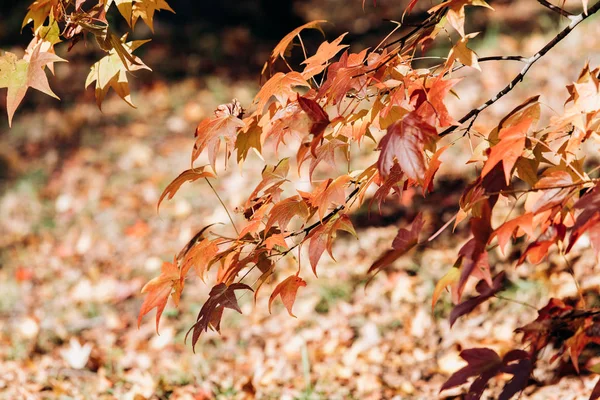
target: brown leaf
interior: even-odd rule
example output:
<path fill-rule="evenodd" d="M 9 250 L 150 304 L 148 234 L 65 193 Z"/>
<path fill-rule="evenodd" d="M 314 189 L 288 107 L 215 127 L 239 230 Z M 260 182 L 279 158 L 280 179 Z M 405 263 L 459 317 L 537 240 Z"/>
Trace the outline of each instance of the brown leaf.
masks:
<path fill-rule="evenodd" d="M 372 264 L 367 273 L 370 273 L 374 271 L 378 271 L 392 263 L 411 249 L 418 244 L 419 235 L 425 223 L 421 213 L 419 213 L 412 222 L 410 230 L 404 228 L 400 228 L 392 244 L 392 249 L 387 251 Z"/>
<path fill-rule="evenodd" d="M 450 317 L 450 327 L 454 324 L 459 317 L 469 313 L 479 305 L 486 301 L 504 288 L 505 284 L 505 274 L 503 270 L 495 277 L 494 277 L 492 286 L 489 286 L 485 280 L 482 280 L 477 284 L 476 289 L 479 295 L 471 298 L 455 306 L 451 312 Z"/>

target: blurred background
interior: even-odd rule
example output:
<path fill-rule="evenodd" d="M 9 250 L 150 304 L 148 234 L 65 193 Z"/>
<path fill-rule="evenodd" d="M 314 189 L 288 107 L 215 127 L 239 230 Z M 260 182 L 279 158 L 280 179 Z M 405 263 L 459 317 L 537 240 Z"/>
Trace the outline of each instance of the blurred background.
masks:
<path fill-rule="evenodd" d="M 157 214 L 156 203 L 164 187 L 188 166 L 195 126 L 219 105 L 237 98 L 248 109 L 259 86 L 259 73 L 273 46 L 288 32 L 311 19 L 330 20 L 324 28 L 328 41 L 347 31 L 352 50 L 375 46 L 399 21 L 408 1 L 378 0 L 375 8 L 371 2 L 330 0 L 170 1 L 176 15 L 162 10 L 155 17 L 155 34 L 139 21 L 133 39 L 153 38 L 136 52 L 153 71 L 141 71 L 129 78 L 136 110 L 129 107 L 111 92 L 99 111 L 91 88 L 83 89 L 89 67 L 102 56 L 93 42 L 80 42 L 67 54 L 67 43 L 57 46 L 57 53 L 70 61 L 56 66 L 56 75 L 48 80 L 61 102 L 30 89 L 9 130 L 5 113 L 0 120 L 0 399 L 60 398 L 177 399 L 281 399 L 434 399 L 447 376 L 462 366 L 458 353 L 463 347 L 487 346 L 501 351 L 518 346 L 512 330 L 535 318 L 535 311 L 514 303 L 488 303 L 450 329 L 447 318 L 452 305 L 446 297 L 431 311 L 430 300 L 435 283 L 455 261 L 456 251 L 467 236 L 465 228 L 443 235 L 429 247 L 403 258 L 365 288 L 366 271 L 378 254 L 388 248 L 399 226 L 406 224 L 422 209 L 440 226 L 456 212 L 459 195 L 473 174 L 468 145 L 452 147 L 452 162 L 438 174 L 438 192 L 426 199 L 416 196 L 386 203 L 381 216 L 357 212 L 353 217 L 361 239 L 341 238 L 334 247 L 337 263 L 323 257 L 318 280 L 305 273 L 308 286 L 300 290 L 294 309 L 297 319 L 290 318 L 279 302 L 270 316 L 266 305 L 270 289 L 295 266 L 282 264 L 282 272 L 269 287 L 264 287 L 255 307 L 251 297 L 239 299 L 245 315 L 225 313 L 221 336 L 211 331 L 199 341 L 195 353 L 182 341 L 208 294 L 209 286 L 191 278 L 178 310 L 170 302 L 161 320 L 160 337 L 154 330 L 154 310 L 137 329 L 141 287 L 204 225 L 227 218 L 206 185 L 188 183 Z M 600 25 L 596 16 L 583 24 L 534 67 L 520 86 L 478 118 L 475 128 L 485 133 L 525 98 L 540 92 L 546 118 L 560 111 L 568 95 L 564 87 L 576 79 L 585 62 L 600 63 Z M 471 43 L 479 55 L 531 55 L 568 23 L 533 0 L 489 1 L 496 12 L 476 7 L 467 10 L 467 32 L 482 32 Z M 450 111 L 457 118 L 501 89 L 520 70 L 519 64 L 485 63 L 482 74 L 465 69 Z M 504 261 L 514 283 L 511 297 L 541 307 L 551 296 L 568 297 L 578 293 L 570 275 L 555 259 L 548 264 L 550 279 L 536 280 L 526 265 L 513 272 L 510 259 Z M 0 2 L 0 48 L 21 55 L 31 37 L 30 27 L 20 28 L 30 1 Z M 234 210 L 252 190 L 260 174 L 261 160 L 253 159 L 241 172 L 234 168 L 214 183 L 229 208 Z M 568 371 L 558 385 L 542 372 L 537 378 L 547 386 L 530 388 L 522 398 L 586 398 L 594 382 Z M 600 281 L 592 272 L 593 257 L 582 257 L 573 267 L 584 290 L 597 293 Z M 451 43 L 444 34 L 427 56 L 447 56 Z M 409 24 L 423 18 L 428 7 L 438 2 L 423 0 L 405 22 Z M 324 38 L 315 30 L 302 34 L 310 53 Z M 128 26 L 114 15 L 117 31 L 125 32 Z M 580 0 L 568 0 L 567 9 L 580 10 Z M 5 91 L 0 88 L 0 109 L 5 110 Z M 302 62 L 301 52 L 295 52 L 293 62 Z M 443 394 L 458 396 L 459 389 Z"/>

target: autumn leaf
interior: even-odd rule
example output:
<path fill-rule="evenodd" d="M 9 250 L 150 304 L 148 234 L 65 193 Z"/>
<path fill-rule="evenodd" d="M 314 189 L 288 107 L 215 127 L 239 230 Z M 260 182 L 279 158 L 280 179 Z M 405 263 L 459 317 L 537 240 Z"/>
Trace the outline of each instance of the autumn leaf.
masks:
<path fill-rule="evenodd" d="M 131 27 L 134 28 L 139 18 L 143 20 L 153 33 L 154 29 L 153 23 L 154 15 L 155 11 L 166 10 L 175 13 L 175 11 L 169 6 L 165 0 L 134 0 L 131 15 Z M 127 10 L 126 5 L 117 3 L 118 7 L 120 4 L 119 10 Z"/>
<path fill-rule="evenodd" d="M 272 97 L 284 106 L 291 97 L 298 93 L 293 89 L 300 86 L 308 87 L 310 86 L 300 73 L 293 71 L 286 74 L 279 72 L 272 76 L 261 88 L 255 97 L 254 101 L 257 105 L 257 112 L 262 113 L 266 104 L 270 101 Z"/>
<path fill-rule="evenodd" d="M 433 79 L 428 82 L 427 101 L 423 101 L 418 107 L 416 112 L 426 124 L 432 125 L 436 125 L 440 127 L 445 127 L 459 124 L 454 118 L 450 116 L 444 100 L 453 87 L 460 82 L 463 78 L 447 79 L 443 79 L 443 74 L 440 74 L 437 78 Z"/>
<path fill-rule="evenodd" d="M 258 126 L 258 122 L 256 118 L 252 118 L 249 122 L 244 122 L 245 126 L 239 130 L 235 140 L 235 148 L 237 151 L 237 158 L 238 164 L 241 164 L 247 157 L 249 150 L 253 148 L 260 154 L 262 150 L 262 144 L 261 139 L 262 129 Z"/>
<path fill-rule="evenodd" d="M 196 129 L 195 134 L 196 139 L 192 153 L 191 163 L 193 163 L 205 149 L 207 150 L 209 161 L 214 171 L 216 171 L 216 160 L 222 141 L 225 142 L 226 152 L 225 159 L 227 164 L 231 151 L 235 145 L 235 140 L 237 136 L 237 132 L 245 127 L 245 123 L 235 114 L 225 112 L 221 112 L 217 109 L 213 118 L 207 118 L 200 122 Z"/>
<path fill-rule="evenodd" d="M 481 68 L 479 65 L 477 56 L 474 51 L 467 47 L 468 40 L 476 37 L 478 33 L 471 33 L 461 38 L 454 46 L 451 50 L 448 56 L 448 59 L 446 63 L 450 68 L 453 66 L 455 60 L 457 60 L 462 64 L 474 68 L 481 72 Z"/>
<path fill-rule="evenodd" d="M 356 236 L 356 233 L 350 220 L 346 214 L 335 217 L 323 223 L 309 233 L 305 240 L 309 241 L 309 262 L 316 277 L 317 273 L 316 269 L 319 261 L 324 251 L 327 250 L 331 258 L 335 260 L 332 251 L 332 244 L 337 234 L 337 231 L 342 230 Z"/>
<path fill-rule="evenodd" d="M 320 220 L 322 221 L 327 211 L 332 207 L 342 205 L 345 203 L 345 190 L 346 186 L 351 179 L 350 175 L 342 175 L 334 180 L 330 179 L 321 183 L 309 196 L 308 201 L 312 207 L 316 208 Z"/>
<path fill-rule="evenodd" d="M 453 28 L 463 37 L 465 36 L 464 28 L 465 16 L 465 12 L 464 8 L 468 5 L 485 7 L 489 9 L 494 10 L 483 0 L 448 0 L 430 9 L 428 13 L 434 13 L 441 9 L 446 7 L 448 8 L 447 17 L 448 21 Z"/>
<path fill-rule="evenodd" d="M 270 297 L 269 302 L 269 311 L 271 314 L 271 307 L 274 300 L 279 295 L 290 316 L 295 317 L 295 316 L 292 312 L 292 308 L 295 301 L 298 289 L 307 285 L 303 279 L 296 275 L 292 275 L 287 278 L 283 281 L 278 284 L 273 292 Z"/>
<path fill-rule="evenodd" d="M 505 284 L 505 274 L 503 270 L 495 277 L 494 277 L 492 286 L 490 287 L 485 280 L 482 280 L 477 284 L 476 289 L 479 294 L 455 306 L 451 312 L 450 317 L 450 326 L 452 326 L 460 316 L 468 314 L 479 305 L 486 301 L 504 288 Z"/>
<path fill-rule="evenodd" d="M 310 129 L 310 133 L 313 134 L 313 139 L 311 145 L 311 152 L 314 157 L 316 157 L 316 147 L 320 144 L 324 132 L 326 128 L 330 123 L 329 117 L 322 107 L 315 101 L 305 97 L 298 96 L 298 102 L 302 109 L 309 117 L 312 122 Z"/>
<path fill-rule="evenodd" d="M 85 87 L 88 87 L 91 83 L 96 82 L 95 89 L 96 102 L 100 110 L 103 100 L 111 87 L 129 106 L 135 107 L 131 100 L 127 72 L 145 69 L 152 70 L 143 63 L 139 57 L 133 57 L 134 64 L 117 51 L 117 48 L 113 48 L 108 54 L 93 65 L 86 79 Z M 139 40 L 122 44 L 123 48 L 130 54 L 136 49 L 150 40 Z"/>
<path fill-rule="evenodd" d="M 157 206 L 157 212 L 159 208 L 161 203 L 166 196 L 168 200 L 172 199 L 183 183 L 188 182 L 192 182 L 202 178 L 216 178 L 215 174 L 210 171 L 204 169 L 207 167 L 205 166 L 199 168 L 189 169 L 183 172 L 168 185 L 164 190 L 159 199 Z"/>
<path fill-rule="evenodd" d="M 141 293 L 148 293 L 141 307 L 138 318 L 138 328 L 140 327 L 143 316 L 150 312 L 153 308 L 157 308 L 156 317 L 156 329 L 158 333 L 159 322 L 163 311 L 167 303 L 170 294 L 174 288 L 173 298 L 176 305 L 178 305 L 180 292 L 179 288 L 180 274 L 178 267 L 174 263 L 164 262 L 161 270 L 161 274 L 147 283 L 142 289 Z"/>
<path fill-rule="evenodd" d="M 569 186 L 573 184 L 573 179 L 568 172 L 561 170 L 546 170 L 543 175 L 538 181 L 535 186 L 536 189 L 544 189 L 537 192 L 529 194 L 525 207 L 526 209 L 534 214 L 537 214 L 561 205 L 568 197 L 570 192 L 576 189 Z"/>
<path fill-rule="evenodd" d="M 281 232 L 285 232 L 290 221 L 296 216 L 300 217 L 300 219 L 304 221 L 309 215 L 309 209 L 305 201 L 299 196 L 292 196 L 281 201 L 274 205 L 271 210 L 270 215 L 265 227 L 265 231 L 268 232 L 275 223 L 277 223 Z"/>
<path fill-rule="evenodd" d="M 436 284 L 432 297 L 432 311 L 444 289 L 451 285 L 456 285 L 460 277 L 460 269 L 456 267 L 452 267 Z"/>
<path fill-rule="evenodd" d="M 31 22 L 33 22 L 33 31 L 36 32 L 40 26 L 42 26 L 48 16 L 50 16 L 51 12 L 58 13 L 59 7 L 59 0 L 36 0 L 28 7 L 28 12 L 25 17 L 22 24 L 22 28 Z"/>
<path fill-rule="evenodd" d="M 499 142 L 495 145 L 491 147 L 491 151 L 482 171 L 480 176 L 485 177 L 498 163 L 502 163 L 504 171 L 505 179 L 507 185 L 509 184 L 512 176 L 512 170 L 518 159 L 522 154 L 525 147 L 525 142 L 527 133 L 532 123 L 531 119 L 528 118 L 521 121 L 517 124 L 500 130 L 499 135 Z"/>
<path fill-rule="evenodd" d="M 522 215 L 504 223 L 494 231 L 490 237 L 489 242 L 496 236 L 498 239 L 498 243 L 500 250 L 504 255 L 506 247 L 513 234 L 515 238 L 521 236 L 520 232 L 526 233 L 530 238 L 534 236 L 533 225 L 533 217 L 532 213 L 526 213 Z"/>
<path fill-rule="evenodd" d="M 428 167 L 425 153 L 425 149 L 433 145 L 437 139 L 437 132 L 433 127 L 426 123 L 416 113 L 410 113 L 401 120 L 393 124 L 387 129 L 387 133 L 381 140 L 379 144 L 381 151 L 378 161 L 378 169 L 381 176 L 384 177 L 388 176 L 393 165 L 396 161 L 401 168 L 402 172 L 413 181 L 423 183 Z"/>
<path fill-rule="evenodd" d="M 575 243 L 583 234 L 587 232 L 591 243 L 596 253 L 596 257 L 600 252 L 600 185 L 596 185 L 592 191 L 583 196 L 575 203 L 574 208 L 579 211 L 573 227 L 572 228 L 568 246 L 566 250 L 567 254 L 569 252 Z"/>
<path fill-rule="evenodd" d="M 275 62 L 278 57 L 284 58 L 295 37 L 298 36 L 301 31 L 305 29 L 318 29 L 324 34 L 320 26 L 322 24 L 328 22 L 325 20 L 316 20 L 307 23 L 295 29 L 286 35 L 275 47 L 272 52 L 269 61 L 270 66 Z"/>
<path fill-rule="evenodd" d="M 474 348 L 465 350 L 460 353 L 460 357 L 466 361 L 467 365 L 453 374 L 443 385 L 440 392 L 463 384 L 467 382 L 469 378 L 476 377 L 469 388 L 468 393 L 468 398 L 473 400 L 480 399 L 486 387 L 489 380 L 500 373 L 507 373 L 514 376 L 504 387 L 502 392 L 498 398 L 500 400 L 509 400 L 512 396 L 526 387 L 532 368 L 532 363 L 529 354 L 522 350 L 513 350 L 509 352 L 501 359 L 496 352 L 488 348 Z"/>
<path fill-rule="evenodd" d="M 400 228 L 395 238 L 392 243 L 392 249 L 387 251 L 372 264 L 367 273 L 370 273 L 374 271 L 378 271 L 392 263 L 411 249 L 418 244 L 419 235 L 424 226 L 425 222 L 421 213 L 419 213 L 412 222 L 410 230 L 406 228 Z"/>
<path fill-rule="evenodd" d="M 204 281 L 204 275 L 208 267 L 210 262 L 217 254 L 219 250 L 218 244 L 219 246 L 220 239 L 212 240 L 208 239 L 204 239 L 195 245 L 186 253 L 181 266 L 180 280 L 182 287 L 186 276 L 190 268 L 193 267 L 196 274 L 200 279 Z"/>
<path fill-rule="evenodd" d="M 187 333 L 184 342 L 189 334 L 192 330 L 192 346 L 195 350 L 195 346 L 202 332 L 207 332 L 210 326 L 217 331 L 220 331 L 220 323 L 224 309 L 229 308 L 234 310 L 241 314 L 241 310 L 238 303 L 235 293 L 236 290 L 247 290 L 254 291 L 251 287 L 243 283 L 234 283 L 230 285 L 221 282 L 214 286 L 209 293 L 209 298 L 202 307 L 197 317 L 196 322 Z"/>
<path fill-rule="evenodd" d="M 47 77 L 44 71 L 45 67 L 51 65 L 55 62 L 60 62 L 67 61 L 50 52 L 41 52 L 41 43 L 32 50 L 32 52 L 23 59 L 17 59 L 16 55 L 6 51 L 0 58 L 0 88 L 7 88 L 7 107 L 9 126 L 11 126 L 13 116 L 17 108 L 26 94 L 28 88 L 30 87 L 55 98 L 59 99 L 50 88 Z"/>
<path fill-rule="evenodd" d="M 324 41 L 319 47 L 315 54 L 301 63 L 306 65 L 302 74 L 302 75 L 306 80 L 324 71 L 329 64 L 329 60 L 342 50 L 348 47 L 348 45 L 339 45 L 347 33 L 344 33 L 330 43 L 331 42 Z"/>

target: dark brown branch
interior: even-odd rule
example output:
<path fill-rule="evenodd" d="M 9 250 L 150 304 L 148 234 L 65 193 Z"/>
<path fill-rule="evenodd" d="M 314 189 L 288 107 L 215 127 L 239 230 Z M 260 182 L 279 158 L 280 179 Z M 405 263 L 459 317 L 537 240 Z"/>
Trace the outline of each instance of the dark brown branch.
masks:
<path fill-rule="evenodd" d="M 346 208 L 346 204 L 348 203 L 356 196 L 360 189 L 360 185 L 357 185 L 356 187 L 347 197 L 344 204 L 338 206 L 324 217 L 322 220 L 316 222 L 301 230 L 293 232 L 286 237 L 292 237 L 297 236 L 301 234 L 307 234 L 314 229 L 319 226 L 328 221 L 341 211 Z"/>
<path fill-rule="evenodd" d="M 589 9 L 587 14 L 582 13 L 578 15 L 571 17 L 571 23 L 535 54 L 527 60 L 526 64 L 518 75 L 504 88 L 494 96 L 478 107 L 472 110 L 459 120 L 459 125 L 453 126 L 448 128 L 439 134 L 440 138 L 453 132 L 466 122 L 472 118 L 475 119 L 480 113 L 503 97 L 513 89 L 518 83 L 522 81 L 527 73 L 534 64 L 563 39 L 579 24 L 600 10 L 600 0 L 596 4 Z"/>
<path fill-rule="evenodd" d="M 527 57 L 517 56 L 487 56 L 489 57 L 484 57 L 478 58 L 477 62 L 498 61 L 517 61 L 525 63 L 527 63 L 529 59 Z M 449 72 L 454 72 L 463 68 L 466 65 L 460 65 L 455 67 Z"/>
<path fill-rule="evenodd" d="M 546 0 L 538 0 L 539 3 L 550 10 L 561 15 L 565 17 L 571 17 L 572 15 L 571 13 L 567 11 L 562 8 L 552 4 Z"/>

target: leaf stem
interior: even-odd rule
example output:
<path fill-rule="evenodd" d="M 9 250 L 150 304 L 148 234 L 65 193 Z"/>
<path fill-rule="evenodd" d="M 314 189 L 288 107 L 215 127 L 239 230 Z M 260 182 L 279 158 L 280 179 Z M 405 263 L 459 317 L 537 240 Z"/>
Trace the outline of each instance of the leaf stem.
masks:
<path fill-rule="evenodd" d="M 231 223 L 231 224 L 235 231 L 238 236 L 239 236 L 239 232 L 228 209 L 224 203 L 220 196 L 208 179 L 209 178 L 204 178 L 216 196 L 226 213 Z"/>

